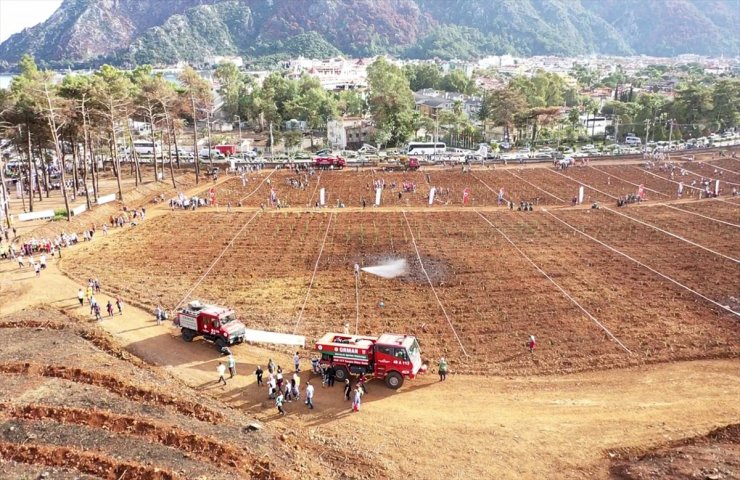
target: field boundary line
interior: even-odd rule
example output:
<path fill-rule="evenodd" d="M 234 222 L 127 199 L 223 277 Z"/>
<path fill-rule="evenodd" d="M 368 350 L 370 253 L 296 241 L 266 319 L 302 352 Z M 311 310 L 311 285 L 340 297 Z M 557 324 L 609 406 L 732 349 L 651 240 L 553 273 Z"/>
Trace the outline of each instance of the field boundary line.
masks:
<path fill-rule="evenodd" d="M 676 182 L 676 181 L 669 178 L 663 177 L 647 170 L 645 169 L 633 166 L 633 168 L 634 168 L 640 171 L 651 175 L 664 180 L 678 185 L 684 182 Z M 692 185 L 684 184 L 684 187 L 693 189 L 695 190 L 704 191 L 704 189 L 693 186 Z"/>
<path fill-rule="evenodd" d="M 660 272 L 623 252 L 588 234 L 571 225 L 545 209 L 543 209 L 544 212 L 576 232 L 592 240 L 615 253 L 632 261 L 642 267 L 677 285 L 720 308 L 735 315 L 740 317 L 740 312 L 733 311 L 730 307 L 723 305 L 716 301 L 704 295 L 681 283 L 669 276 Z"/>
<path fill-rule="evenodd" d="M 459 344 L 462 351 L 466 357 L 469 357 L 448 315 L 444 306 L 441 301 L 425 268 L 411 227 L 406 214 L 406 210 L 402 211 L 404 219 L 409 230 L 414 248 L 422 270 L 442 311 L 453 333 Z"/>
<path fill-rule="evenodd" d="M 309 208 L 313 206 L 313 199 L 319 186 L 322 173 L 319 173 L 317 179 L 316 186 L 315 186 L 310 198 L 309 199 L 308 206 Z"/>
<path fill-rule="evenodd" d="M 358 335 L 359 325 L 359 278 L 360 274 L 359 273 L 355 275 L 355 282 L 356 316 L 356 322 L 355 335 Z"/>
<path fill-rule="evenodd" d="M 720 158 L 708 160 L 696 161 L 691 161 L 688 157 L 682 156 L 677 157 L 681 158 L 692 164 L 702 163 L 720 170 L 726 171 L 733 174 L 740 175 L 740 172 L 738 172 L 721 167 L 710 162 L 724 159 L 725 158 Z M 731 158 L 732 157 L 726 157 Z"/>
<path fill-rule="evenodd" d="M 657 204 L 663 206 L 694 215 L 701 217 L 737 228 L 740 228 L 740 225 L 707 216 L 697 212 L 692 212 L 692 211 L 679 208 L 667 203 Z"/>
<path fill-rule="evenodd" d="M 485 182 L 477 176 L 470 171 L 470 175 L 481 183 L 498 197 L 499 192 L 495 190 L 491 187 Z M 508 201 L 514 202 L 513 201 L 509 196 Z M 504 195 L 504 200 L 507 200 L 506 195 Z"/>
<path fill-rule="evenodd" d="M 711 253 L 736 263 L 740 263 L 740 260 L 710 249 L 679 235 L 663 229 L 659 227 L 617 211 L 607 207 L 601 207 L 601 208 L 614 214 L 622 216 L 628 219 L 668 235 Z"/>
<path fill-rule="evenodd" d="M 510 244 L 514 247 L 521 256 L 525 259 L 540 273 L 556 287 L 560 290 L 562 294 L 576 306 L 604 331 L 611 338 L 624 350 L 631 355 L 633 354 L 618 338 L 587 310 L 561 286 L 556 282 L 541 268 L 514 243 L 506 234 L 486 217 L 478 211 L 475 212 L 502 236 Z"/>
<path fill-rule="evenodd" d="M 503 170 L 503 171 L 524 182 L 550 196 L 554 198 L 563 203 L 567 204 L 568 202 L 558 197 L 552 193 L 545 190 L 523 178 L 517 175 L 509 170 Z"/>
<path fill-rule="evenodd" d="M 329 219 L 316 262 L 313 271 L 305 297 L 294 328 L 293 333 L 295 335 L 303 315 L 307 301 L 310 295 L 315 278 L 328 235 L 332 221 L 334 217 L 334 213 L 330 213 Z"/>
<path fill-rule="evenodd" d="M 589 167 L 609 177 L 613 177 L 620 181 L 639 187 L 640 185 L 621 178 L 614 175 L 610 173 L 604 171 L 594 166 L 589 165 Z M 644 189 L 658 194 L 669 198 L 673 198 L 671 196 L 645 186 Z"/>
<path fill-rule="evenodd" d="M 707 175 L 703 175 L 687 169 L 683 167 L 679 167 L 692 175 L 702 178 L 709 178 L 709 176 Z M 720 182 L 726 183 L 730 185 L 736 186 L 740 186 L 740 184 L 721 179 L 717 178 L 712 178 L 712 180 L 720 180 Z"/>
<path fill-rule="evenodd" d="M 258 209 L 231 239 L 224 249 L 222 251 L 203 274 L 190 289 L 179 303 L 175 307 L 175 311 L 183 304 L 192 293 L 202 282 L 220 260 L 226 252 L 233 244 L 236 239 L 259 214 L 260 212 Z"/>
<path fill-rule="evenodd" d="M 256 188 L 251 192 L 244 197 L 239 200 L 239 202 L 243 202 L 245 200 L 249 198 L 257 192 L 262 186 L 277 170 L 277 168 L 275 168 L 262 180 Z"/>
<path fill-rule="evenodd" d="M 585 187 L 595 191 L 613 199 L 617 200 L 619 198 L 617 197 L 602 191 L 598 189 L 566 175 L 559 172 L 550 168 L 545 168 L 545 170 L 550 172 L 561 176 L 579 184 Z"/>

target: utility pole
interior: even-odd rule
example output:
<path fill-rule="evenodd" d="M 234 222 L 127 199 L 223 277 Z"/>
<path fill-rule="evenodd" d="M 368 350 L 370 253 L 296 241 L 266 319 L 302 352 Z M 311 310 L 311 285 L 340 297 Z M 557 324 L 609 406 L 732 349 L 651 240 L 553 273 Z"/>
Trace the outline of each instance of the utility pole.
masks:
<path fill-rule="evenodd" d="M 669 138 L 669 151 L 671 150 L 672 146 L 672 132 L 674 124 L 674 119 L 670 119 Z"/>
<path fill-rule="evenodd" d="M 618 132 L 619 126 L 619 115 L 615 116 L 615 129 L 614 140 L 616 144 L 619 144 L 619 136 Z"/>

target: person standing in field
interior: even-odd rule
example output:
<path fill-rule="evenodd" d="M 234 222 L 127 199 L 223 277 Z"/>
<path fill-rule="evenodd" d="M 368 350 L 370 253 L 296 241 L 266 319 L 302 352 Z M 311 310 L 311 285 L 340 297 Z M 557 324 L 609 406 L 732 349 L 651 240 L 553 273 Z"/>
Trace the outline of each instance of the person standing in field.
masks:
<path fill-rule="evenodd" d="M 228 362 L 228 367 L 230 374 L 230 378 L 233 378 L 236 374 L 236 363 L 233 354 L 229 354 L 227 362 Z"/>
<path fill-rule="evenodd" d="M 360 410 L 361 402 L 362 390 L 359 385 L 355 387 L 353 400 L 352 407 L 352 411 L 355 412 L 359 412 Z"/>
<path fill-rule="evenodd" d="M 442 381 L 446 380 L 447 373 L 448 369 L 448 365 L 444 357 L 442 357 L 439 362 L 438 368 L 439 378 L 440 376 L 440 381 Z"/>
<path fill-rule="evenodd" d="M 217 372 L 219 376 L 217 383 L 223 383 L 224 387 L 227 383 L 224 376 L 225 374 L 226 368 L 222 362 L 219 362 L 217 368 Z"/>
<path fill-rule="evenodd" d="M 310 381 L 307 381 L 306 386 L 306 399 L 305 403 L 308 407 L 309 409 L 313 409 L 314 407 L 313 403 L 314 389 L 313 385 L 311 385 Z"/>
<path fill-rule="evenodd" d="M 534 335 L 530 335 L 528 342 L 527 341 L 527 346 L 531 354 L 532 353 L 533 353 L 537 346 L 536 339 Z"/>
<path fill-rule="evenodd" d="M 122 315 L 122 311 L 123 303 L 120 297 L 121 296 L 116 296 L 116 306 L 120 315 Z"/>
<path fill-rule="evenodd" d="M 260 386 L 264 385 L 263 384 L 263 371 L 259 365 L 258 365 L 256 370 L 255 373 L 257 381 L 257 385 Z"/>
<path fill-rule="evenodd" d="M 108 300 L 106 308 L 107 308 L 107 312 L 110 318 L 111 317 L 113 316 L 113 306 L 111 301 L 109 300 Z"/>
<path fill-rule="evenodd" d="M 345 401 L 349 401 L 352 389 L 351 388 L 351 384 L 349 379 L 345 379 L 344 392 L 344 397 Z"/>
<path fill-rule="evenodd" d="M 80 289 L 79 287 L 77 296 L 81 307 L 82 306 L 84 305 L 84 293 L 81 287 Z"/>
<path fill-rule="evenodd" d="M 293 358 L 295 369 L 296 372 L 300 372 L 300 356 L 298 351 L 296 351 L 295 356 L 294 354 Z"/>

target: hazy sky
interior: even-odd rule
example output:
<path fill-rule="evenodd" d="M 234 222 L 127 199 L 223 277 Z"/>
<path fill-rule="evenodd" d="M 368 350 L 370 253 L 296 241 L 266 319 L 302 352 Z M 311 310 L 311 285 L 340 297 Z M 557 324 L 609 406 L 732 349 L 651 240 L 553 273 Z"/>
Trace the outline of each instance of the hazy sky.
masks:
<path fill-rule="evenodd" d="M 13 34 L 21 31 L 25 28 L 33 26 L 46 20 L 59 6 L 63 0 L 0 0 L 0 43 Z"/>

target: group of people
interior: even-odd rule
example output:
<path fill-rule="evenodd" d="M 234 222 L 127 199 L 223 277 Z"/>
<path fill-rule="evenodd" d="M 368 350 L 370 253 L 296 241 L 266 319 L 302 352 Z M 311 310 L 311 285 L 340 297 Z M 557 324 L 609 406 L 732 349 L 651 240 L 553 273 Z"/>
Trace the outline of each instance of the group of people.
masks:
<path fill-rule="evenodd" d="M 86 299 L 90 307 L 90 315 L 94 315 L 95 319 L 99 321 L 103 320 L 101 309 L 101 306 L 94 295 L 101 292 L 101 285 L 98 279 L 89 279 L 86 289 L 80 288 L 78 289 L 77 296 L 80 307 L 83 307 Z M 117 294 L 114 300 L 108 300 L 106 306 L 106 312 L 109 318 L 114 316 L 114 303 L 119 315 L 123 315 L 123 301 Z"/>

